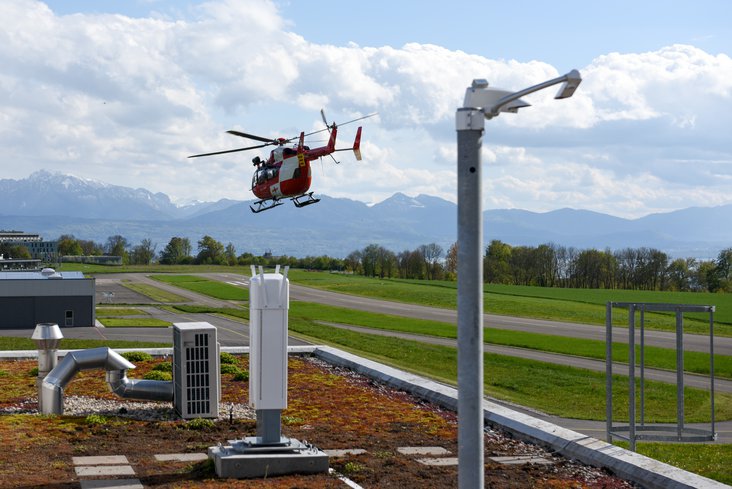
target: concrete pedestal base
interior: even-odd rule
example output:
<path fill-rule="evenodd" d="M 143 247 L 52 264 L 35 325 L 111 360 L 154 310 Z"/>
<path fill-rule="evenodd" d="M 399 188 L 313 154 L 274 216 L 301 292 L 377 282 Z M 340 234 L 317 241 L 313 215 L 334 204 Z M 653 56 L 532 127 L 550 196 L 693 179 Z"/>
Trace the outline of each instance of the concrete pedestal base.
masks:
<path fill-rule="evenodd" d="M 256 445 L 260 439 L 254 437 L 241 440 L 230 440 L 228 445 L 209 447 L 207 456 L 214 461 L 217 477 L 243 479 L 275 476 L 280 475 L 325 473 L 329 470 L 328 457 L 326 453 L 311 445 L 306 445 L 294 439 L 283 439 L 283 443 L 275 445 Z"/>

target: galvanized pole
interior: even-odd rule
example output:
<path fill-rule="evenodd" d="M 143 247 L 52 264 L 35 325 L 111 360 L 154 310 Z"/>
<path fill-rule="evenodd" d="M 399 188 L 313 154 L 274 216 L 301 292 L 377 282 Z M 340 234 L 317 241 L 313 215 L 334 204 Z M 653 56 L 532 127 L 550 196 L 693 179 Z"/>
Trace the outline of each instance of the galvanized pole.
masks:
<path fill-rule="evenodd" d="M 481 171 L 481 151 L 485 117 L 483 112 L 476 108 L 459 108 L 456 115 L 458 154 L 457 162 L 458 184 L 458 303 L 458 487 L 462 489 L 482 488 L 484 484 L 483 397 L 483 250 Z"/>
<path fill-rule="evenodd" d="M 608 443 L 612 443 L 612 416 L 613 412 L 612 401 L 612 318 L 613 303 L 608 301 L 606 304 L 606 440 Z"/>
<path fill-rule="evenodd" d="M 628 361 L 629 367 L 629 436 L 630 450 L 636 452 L 636 412 L 635 389 L 635 318 L 636 304 L 630 304 L 629 309 L 629 322 L 628 353 L 629 357 Z"/>

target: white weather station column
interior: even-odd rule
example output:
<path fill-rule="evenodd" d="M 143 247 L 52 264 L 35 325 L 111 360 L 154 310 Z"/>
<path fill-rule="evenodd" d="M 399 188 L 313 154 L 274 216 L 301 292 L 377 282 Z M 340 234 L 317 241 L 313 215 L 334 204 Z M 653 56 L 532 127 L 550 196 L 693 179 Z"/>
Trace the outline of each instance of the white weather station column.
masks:
<path fill-rule="evenodd" d="M 218 477 L 241 478 L 254 478 L 297 473 L 317 473 L 328 472 L 328 455 L 315 446 L 282 436 L 281 427 L 281 413 L 287 406 L 287 395 L 289 283 L 287 277 L 289 268 L 285 267 L 282 275 L 278 265 L 273 273 L 264 273 L 263 268 L 259 267 L 259 273 L 253 265 L 250 283 L 250 295 L 249 402 L 256 412 L 256 436 L 237 440 L 230 440 L 228 444 L 209 448 L 209 457 L 213 459 Z"/>
<path fill-rule="evenodd" d="M 278 265 L 274 273 L 264 273 L 261 269 L 258 275 L 252 265 L 252 277 L 250 283 L 250 370 L 249 403 L 256 411 L 257 419 L 257 435 L 259 444 L 278 444 L 288 441 L 282 439 L 280 434 L 281 420 L 281 411 L 287 408 L 287 341 L 289 298 L 289 283 L 287 277 L 288 267 L 284 268 L 284 275 L 280 274 Z"/>

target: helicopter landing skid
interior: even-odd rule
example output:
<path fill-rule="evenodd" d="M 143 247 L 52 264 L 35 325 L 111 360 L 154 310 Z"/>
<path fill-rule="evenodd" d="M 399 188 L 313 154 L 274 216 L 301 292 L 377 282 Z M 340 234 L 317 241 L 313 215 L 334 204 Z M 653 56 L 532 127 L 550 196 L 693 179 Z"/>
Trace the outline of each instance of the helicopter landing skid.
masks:
<path fill-rule="evenodd" d="M 264 199 L 266 200 L 261 200 L 254 202 L 253 206 L 256 206 L 256 209 L 250 205 L 250 209 L 253 213 L 257 213 L 261 212 L 265 210 L 271 209 L 277 206 L 284 204 L 285 203 L 278 200 Z"/>
<path fill-rule="evenodd" d="M 305 194 L 295 197 L 291 198 L 291 199 L 296 207 L 299 208 L 319 202 L 320 200 L 313 197 L 313 192 L 308 192 L 310 193 Z M 304 201 L 298 200 L 302 198 L 307 198 Z"/>

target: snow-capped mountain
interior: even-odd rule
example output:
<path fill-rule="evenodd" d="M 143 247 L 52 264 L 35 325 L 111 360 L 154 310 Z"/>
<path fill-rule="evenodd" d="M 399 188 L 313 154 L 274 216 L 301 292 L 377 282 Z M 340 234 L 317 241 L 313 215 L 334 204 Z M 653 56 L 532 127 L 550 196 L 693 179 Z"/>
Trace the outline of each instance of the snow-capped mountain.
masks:
<path fill-rule="evenodd" d="M 414 249 L 422 244 L 437 243 L 446 250 L 457 238 L 457 209 L 454 203 L 433 196 L 421 195 L 411 197 L 400 193 L 372 206 L 354 200 L 322 196 L 319 204 L 298 209 L 288 203 L 264 213 L 251 214 L 248 202 L 223 199 L 217 202 L 199 203 L 183 207 L 176 207 L 165 194 L 130 188 L 41 171 L 21 180 L 0 179 L 0 229 L 40 233 L 47 239 L 54 239 L 63 234 L 74 234 L 77 238 L 104 242 L 110 235 L 121 234 L 133 245 L 150 238 L 161 250 L 173 236 L 188 237 L 194 244 L 206 234 L 222 242 L 234 244 L 239 253 L 247 251 L 257 254 L 269 250 L 276 254 L 297 256 L 324 255 L 342 257 L 371 243 L 377 243 L 395 252 Z M 692 208 L 630 220 L 584 210 L 564 209 L 541 213 L 515 209 L 485 211 L 484 216 L 484 241 L 498 239 L 513 245 L 536 246 L 547 242 L 579 248 L 613 249 L 646 247 L 659 249 L 675 257 L 714 258 L 721 249 L 732 246 L 732 227 L 725 225 L 732 221 L 732 205 L 704 208 Z"/>
<path fill-rule="evenodd" d="M 9 215 L 40 216 L 49 216 L 53 215 L 70 217 L 127 220 L 147 220 L 168 219 L 177 217 L 178 208 L 170 201 L 168 196 L 162 193 L 154 194 L 142 188 L 134 189 L 47 171 L 39 171 L 22 180 L 0 179 L 0 207 L 2 214 Z"/>

